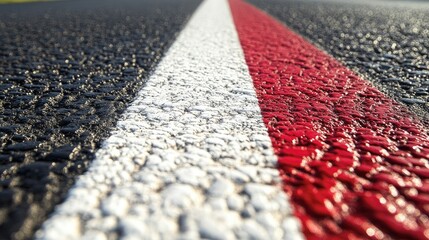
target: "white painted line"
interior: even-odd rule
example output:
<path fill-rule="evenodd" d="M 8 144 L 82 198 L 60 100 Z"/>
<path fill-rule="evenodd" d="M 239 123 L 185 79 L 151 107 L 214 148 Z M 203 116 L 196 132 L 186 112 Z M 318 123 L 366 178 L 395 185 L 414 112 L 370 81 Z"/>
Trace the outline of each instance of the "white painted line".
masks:
<path fill-rule="evenodd" d="M 147 83 L 123 115 L 116 128 L 97 153 L 96 158 L 86 173 L 80 177 L 66 199 L 37 233 L 36 239 L 110 239 L 114 238 L 135 239 L 197 239 L 201 238 L 218 239 L 302 239 L 298 221 L 292 214 L 287 198 L 280 186 L 276 161 L 267 132 L 262 120 L 258 103 L 233 23 L 227 2 L 223 0 L 207 0 L 200 6 Z"/>

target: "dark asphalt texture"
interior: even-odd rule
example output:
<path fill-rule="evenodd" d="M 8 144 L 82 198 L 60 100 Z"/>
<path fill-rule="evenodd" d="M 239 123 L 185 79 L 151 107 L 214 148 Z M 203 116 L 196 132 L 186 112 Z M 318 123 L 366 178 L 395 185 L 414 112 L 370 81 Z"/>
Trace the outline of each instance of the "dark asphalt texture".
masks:
<path fill-rule="evenodd" d="M 300 34 L 356 72 L 363 78 L 372 82 L 382 91 L 388 95 L 405 104 L 413 111 L 428 125 L 429 115 L 429 40 L 429 2 L 395 1 L 328 1 L 306 0 L 302 1 L 290 0 L 247 0 L 251 3 L 280 20 L 293 30 Z"/>
<path fill-rule="evenodd" d="M 200 0 L 84 1 L 77 0 L 0 6 L 0 239 L 27 239 L 31 237 L 56 204 L 62 200 L 74 181 L 74 177 L 83 173 L 94 156 L 95 151 L 130 101 L 171 44 L 198 5 Z"/>

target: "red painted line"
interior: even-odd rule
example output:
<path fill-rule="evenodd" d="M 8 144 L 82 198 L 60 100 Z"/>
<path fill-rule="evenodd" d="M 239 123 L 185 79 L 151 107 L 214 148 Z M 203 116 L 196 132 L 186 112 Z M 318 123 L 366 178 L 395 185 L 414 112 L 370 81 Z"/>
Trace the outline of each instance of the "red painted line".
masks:
<path fill-rule="evenodd" d="M 230 0 L 233 16 L 246 59 L 258 96 L 262 114 L 278 158 L 279 168 L 284 184 L 284 190 L 289 194 L 297 216 L 302 220 L 304 233 L 308 239 L 387 239 L 391 238 L 412 239 L 429 239 L 429 141 L 427 130 L 406 108 L 385 96 L 370 84 L 329 56 L 269 16 L 241 0 Z"/>

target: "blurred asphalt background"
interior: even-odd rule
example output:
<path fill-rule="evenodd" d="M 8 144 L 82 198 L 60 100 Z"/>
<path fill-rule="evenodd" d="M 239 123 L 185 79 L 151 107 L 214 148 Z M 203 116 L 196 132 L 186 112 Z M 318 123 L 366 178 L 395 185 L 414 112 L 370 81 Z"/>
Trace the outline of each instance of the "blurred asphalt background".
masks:
<path fill-rule="evenodd" d="M 328 1 L 313 0 L 293 1 L 271 0 L 273 1 L 248 0 L 252 3 L 274 16 L 346 65 L 367 80 L 371 81 L 383 92 L 393 97 L 400 102 L 406 104 L 427 123 L 428 117 L 429 57 L 429 1 L 342 1 L 338 0 Z"/>

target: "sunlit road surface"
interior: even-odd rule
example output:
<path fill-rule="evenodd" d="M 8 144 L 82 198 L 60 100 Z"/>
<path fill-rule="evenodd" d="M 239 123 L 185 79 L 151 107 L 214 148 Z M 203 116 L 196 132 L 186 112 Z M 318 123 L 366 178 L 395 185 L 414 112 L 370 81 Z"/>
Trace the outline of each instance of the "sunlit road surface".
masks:
<path fill-rule="evenodd" d="M 429 3 L 422 1 L 282 1 L 242 0 L 70 1 L 0 5 L 0 239 L 115 239 L 119 238 L 176 239 L 429 239 L 429 189 L 428 108 L 429 80 L 428 41 Z"/>

